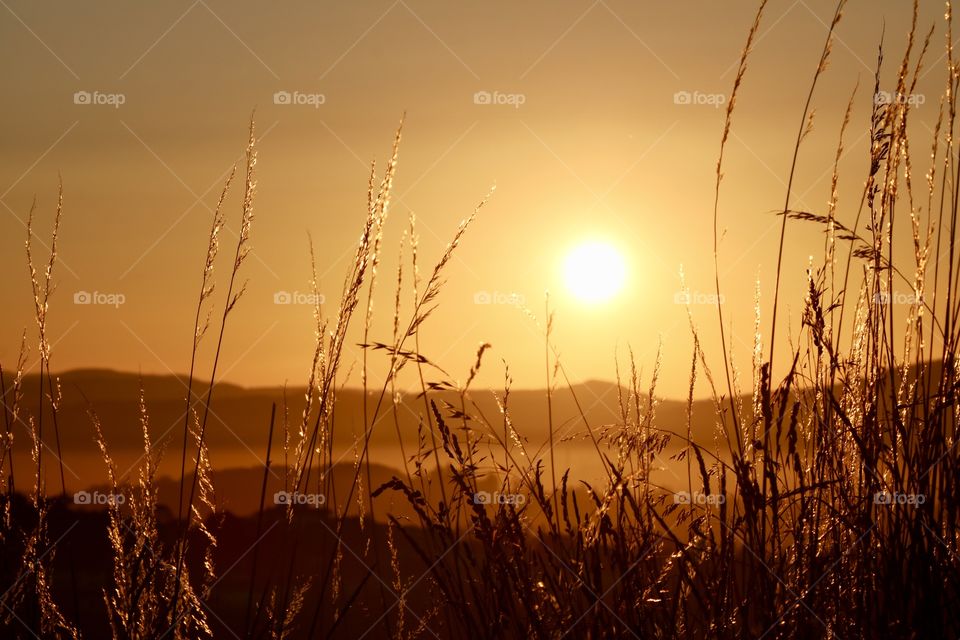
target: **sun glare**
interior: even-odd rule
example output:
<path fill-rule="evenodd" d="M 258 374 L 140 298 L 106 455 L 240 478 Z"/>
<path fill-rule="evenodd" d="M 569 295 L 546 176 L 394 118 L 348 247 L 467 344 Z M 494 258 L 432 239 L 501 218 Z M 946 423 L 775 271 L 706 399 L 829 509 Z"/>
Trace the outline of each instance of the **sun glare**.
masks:
<path fill-rule="evenodd" d="M 623 286 L 626 275 L 626 265 L 620 253 L 611 245 L 599 242 L 579 245 L 568 254 L 564 266 L 564 276 L 567 287 L 574 296 L 583 302 L 596 303 L 607 301 L 619 292 Z"/>

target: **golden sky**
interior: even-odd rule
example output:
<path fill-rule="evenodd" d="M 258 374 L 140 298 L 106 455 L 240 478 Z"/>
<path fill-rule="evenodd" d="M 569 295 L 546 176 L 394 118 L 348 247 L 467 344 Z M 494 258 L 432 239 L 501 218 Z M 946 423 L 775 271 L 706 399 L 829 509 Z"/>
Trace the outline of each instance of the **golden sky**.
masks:
<path fill-rule="evenodd" d="M 274 303 L 277 292 L 309 292 L 308 230 L 316 243 L 322 294 L 335 301 L 363 221 L 369 161 L 385 161 L 400 114 L 407 114 L 372 338 L 390 341 L 396 251 L 410 211 L 417 215 L 422 271 L 440 255 L 459 223 L 495 183 L 497 190 L 450 263 L 440 307 L 423 328 L 421 349 L 456 377 L 465 378 L 479 342 L 493 343 L 479 384 L 500 386 L 505 358 L 519 387 L 544 385 L 542 333 L 517 299 L 542 323 L 546 290 L 557 313 L 554 338 L 573 381 L 614 377 L 614 352 L 631 348 L 648 373 L 662 337 L 664 364 L 660 393 L 685 395 L 692 343 L 684 306 L 675 302 L 682 267 L 693 297 L 713 293 L 712 210 L 714 174 L 724 111 L 756 2 L 490 1 L 237 2 L 233 1 L 50 3 L 2 0 L 0 10 L 0 64 L 2 71 L 0 182 L 0 359 L 7 371 L 14 366 L 22 328 L 34 329 L 23 245 L 27 212 L 36 194 L 38 231 L 48 233 L 62 173 L 65 206 L 50 323 L 54 368 L 107 367 L 156 373 L 186 371 L 193 314 L 212 207 L 230 167 L 242 159 L 248 116 L 255 107 L 260 140 L 253 257 L 244 265 L 250 286 L 229 327 L 220 371 L 225 379 L 247 385 L 301 384 L 307 375 L 313 338 L 310 306 Z M 769 317 L 779 227 L 793 143 L 834 2 L 782 0 L 768 6 L 735 114 L 721 195 L 720 276 L 738 362 L 746 368 L 752 346 L 755 282 L 760 279 L 763 317 Z M 843 110 L 858 79 L 860 88 L 841 166 L 839 219 L 853 218 L 865 175 L 876 50 L 885 23 L 887 48 L 883 77 L 888 89 L 905 45 L 911 3 L 887 0 L 851 3 L 839 28 L 829 67 L 816 92 L 814 130 L 803 143 L 791 207 L 824 213 Z M 626 263 L 625 288 L 604 304 L 586 304 L 567 292 L 562 263 L 571 250 L 589 240 L 616 246 Z M 784 260 L 782 330 L 797 333 L 808 257 L 822 252 L 822 231 L 791 222 Z M 937 24 L 912 124 L 927 146 L 945 76 L 940 2 L 923 5 L 921 31 Z M 715 307 L 692 305 L 710 357 L 717 358 Z M 239 214 L 239 190 L 230 199 L 221 257 L 231 255 Z M 123 304 L 74 304 L 77 292 L 122 295 Z M 929 163 L 929 147 L 914 150 L 918 183 Z M 218 265 L 221 296 L 228 263 Z"/>

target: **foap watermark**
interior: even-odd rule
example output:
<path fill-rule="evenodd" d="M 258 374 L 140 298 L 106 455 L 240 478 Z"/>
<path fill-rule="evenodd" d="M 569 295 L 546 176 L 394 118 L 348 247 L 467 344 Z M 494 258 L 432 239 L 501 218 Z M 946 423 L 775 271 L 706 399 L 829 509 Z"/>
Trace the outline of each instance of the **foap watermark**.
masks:
<path fill-rule="evenodd" d="M 497 492 L 480 491 L 473 494 L 473 500 L 474 504 L 486 505 L 486 504 L 509 505 L 519 506 L 525 504 L 527 498 L 521 493 L 512 494 Z"/>
<path fill-rule="evenodd" d="M 904 104 L 917 107 L 923 105 L 926 100 L 925 94 L 918 93 L 904 94 L 898 92 L 894 93 L 883 91 L 878 91 L 874 96 L 874 102 L 877 106 L 896 104 Z"/>
<path fill-rule="evenodd" d="M 505 293 L 497 291 L 490 292 L 485 290 L 474 292 L 473 300 L 475 304 L 482 305 L 504 305 L 521 307 L 525 305 L 525 295 L 514 293 Z"/>
<path fill-rule="evenodd" d="M 881 491 L 874 494 L 873 499 L 874 504 L 879 505 L 904 505 L 917 506 L 926 503 L 926 494 L 907 494 L 896 492 Z"/>
<path fill-rule="evenodd" d="M 97 91 L 88 91 L 80 90 L 73 93 L 73 103 L 77 105 L 86 105 L 109 106 L 117 108 L 126 103 L 126 96 L 122 93 L 109 93 Z"/>
<path fill-rule="evenodd" d="M 78 491 L 73 496 L 74 504 L 81 505 L 100 505 L 119 506 L 125 504 L 126 498 L 122 493 L 104 493 L 97 491 Z"/>
<path fill-rule="evenodd" d="M 297 91 L 286 91 L 282 90 L 273 93 L 273 104 L 279 105 L 310 106 L 317 109 L 326 102 L 326 96 L 322 93 L 312 93 Z"/>
<path fill-rule="evenodd" d="M 274 505 L 287 505 L 319 507 L 325 505 L 326 499 L 324 494 L 314 493 L 306 493 L 282 491 L 277 491 L 274 495 Z"/>
<path fill-rule="evenodd" d="M 726 297 L 722 294 L 685 291 L 679 291 L 674 293 L 673 300 L 675 304 L 690 305 L 704 305 L 715 306 L 724 304 Z"/>
<path fill-rule="evenodd" d="M 701 492 L 696 492 L 680 491 L 673 494 L 673 498 L 674 504 L 718 505 L 724 504 L 726 500 L 725 494 L 705 494 Z"/>
<path fill-rule="evenodd" d="M 326 303 L 324 294 L 307 293 L 296 291 L 291 292 L 287 291 L 278 291 L 273 294 L 274 304 L 283 305 L 314 305 Z"/>
<path fill-rule="evenodd" d="M 675 105 L 711 106 L 717 109 L 726 103 L 727 99 L 726 95 L 721 93 L 708 93 L 697 91 L 690 92 L 690 91 L 681 90 L 673 94 L 673 101 Z"/>
<path fill-rule="evenodd" d="M 498 91 L 488 92 L 490 91 L 478 91 L 473 94 L 473 103 L 479 105 L 501 105 L 512 106 L 518 109 L 526 102 L 526 98 L 525 94 L 519 93 L 506 93 Z"/>
<path fill-rule="evenodd" d="M 121 293 L 107 293 L 96 291 L 91 292 L 85 291 L 76 291 L 73 296 L 73 303 L 79 305 L 103 305 L 112 306 L 116 308 L 125 303 L 126 299 L 125 295 Z"/>
<path fill-rule="evenodd" d="M 922 302 L 919 296 L 912 292 L 911 293 L 895 292 L 893 293 L 881 292 L 874 295 L 874 302 L 881 305 L 892 304 L 914 305 Z"/>

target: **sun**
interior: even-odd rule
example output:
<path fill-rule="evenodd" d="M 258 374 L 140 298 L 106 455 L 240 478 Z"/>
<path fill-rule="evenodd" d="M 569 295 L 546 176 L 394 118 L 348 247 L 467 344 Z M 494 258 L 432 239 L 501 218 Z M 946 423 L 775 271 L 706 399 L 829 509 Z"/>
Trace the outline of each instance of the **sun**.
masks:
<path fill-rule="evenodd" d="M 592 242 L 577 246 L 568 255 L 564 264 L 564 276 L 567 287 L 576 298 L 587 303 L 599 303 L 607 301 L 614 296 L 622 289 L 626 276 L 626 266 L 623 257 L 615 247 L 602 242 Z"/>

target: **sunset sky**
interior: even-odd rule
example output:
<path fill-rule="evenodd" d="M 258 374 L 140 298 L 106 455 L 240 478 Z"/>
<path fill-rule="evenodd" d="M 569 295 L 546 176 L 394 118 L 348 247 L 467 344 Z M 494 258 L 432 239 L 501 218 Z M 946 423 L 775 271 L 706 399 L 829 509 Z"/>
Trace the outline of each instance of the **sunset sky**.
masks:
<path fill-rule="evenodd" d="M 518 387 L 545 384 L 542 328 L 546 290 L 556 313 L 554 340 L 573 381 L 614 377 L 614 354 L 631 348 L 648 373 L 662 336 L 665 361 L 659 393 L 679 398 L 686 392 L 692 341 L 684 306 L 675 302 L 682 268 L 695 302 L 713 293 L 712 212 L 714 177 L 725 106 L 757 2 L 494 1 L 469 3 L 433 1 L 285 2 L 46 3 L 0 0 L 0 60 L 5 88 L 0 110 L 3 145 L 0 155 L 0 359 L 6 372 L 15 366 L 22 329 L 36 333 L 23 245 L 30 202 L 37 196 L 36 228 L 46 242 L 62 174 L 65 205 L 50 323 L 54 370 L 97 366 L 154 373 L 184 372 L 188 366 L 193 315 L 211 213 L 231 165 L 241 164 L 249 115 L 255 108 L 260 153 L 252 255 L 244 268 L 250 286 L 229 326 L 220 371 L 224 379 L 246 385 L 303 384 L 314 341 L 310 306 L 274 303 L 277 292 L 309 292 L 308 231 L 314 239 L 328 315 L 332 313 L 363 222 L 370 160 L 385 163 L 400 115 L 406 114 L 396 187 L 387 230 L 372 339 L 391 340 L 397 250 L 411 210 L 417 218 L 421 275 L 426 276 L 461 221 L 495 184 L 496 190 L 450 263 L 439 308 L 423 328 L 421 350 L 457 378 L 465 379 L 479 342 L 493 344 L 478 385 L 500 386 L 505 358 Z M 738 362 L 746 368 L 752 346 L 755 282 L 760 279 L 763 315 L 769 318 L 780 220 L 794 139 L 809 86 L 834 8 L 834 2 L 780 0 L 768 6 L 735 112 L 721 195 L 720 280 Z M 860 86 L 841 164 L 839 219 L 852 222 L 864 180 L 876 53 L 885 22 L 887 52 L 882 76 L 888 91 L 905 46 L 911 8 L 904 0 L 851 3 L 839 27 L 829 67 L 815 94 L 816 120 L 802 148 L 791 208 L 825 214 L 842 113 L 858 79 Z M 920 194 L 944 76 L 942 4 L 924 2 L 920 32 L 937 25 L 911 124 L 924 147 L 912 149 Z M 563 265 L 572 250 L 587 242 L 613 246 L 624 261 L 624 287 L 606 301 L 590 302 L 571 294 Z M 808 257 L 821 255 L 821 229 L 791 221 L 784 259 L 781 330 L 797 333 Z M 217 274 L 222 297 L 240 213 L 240 190 L 233 188 Z M 715 306 L 691 306 L 709 356 L 719 364 Z M 123 305 L 73 303 L 77 292 L 122 295 Z"/>

